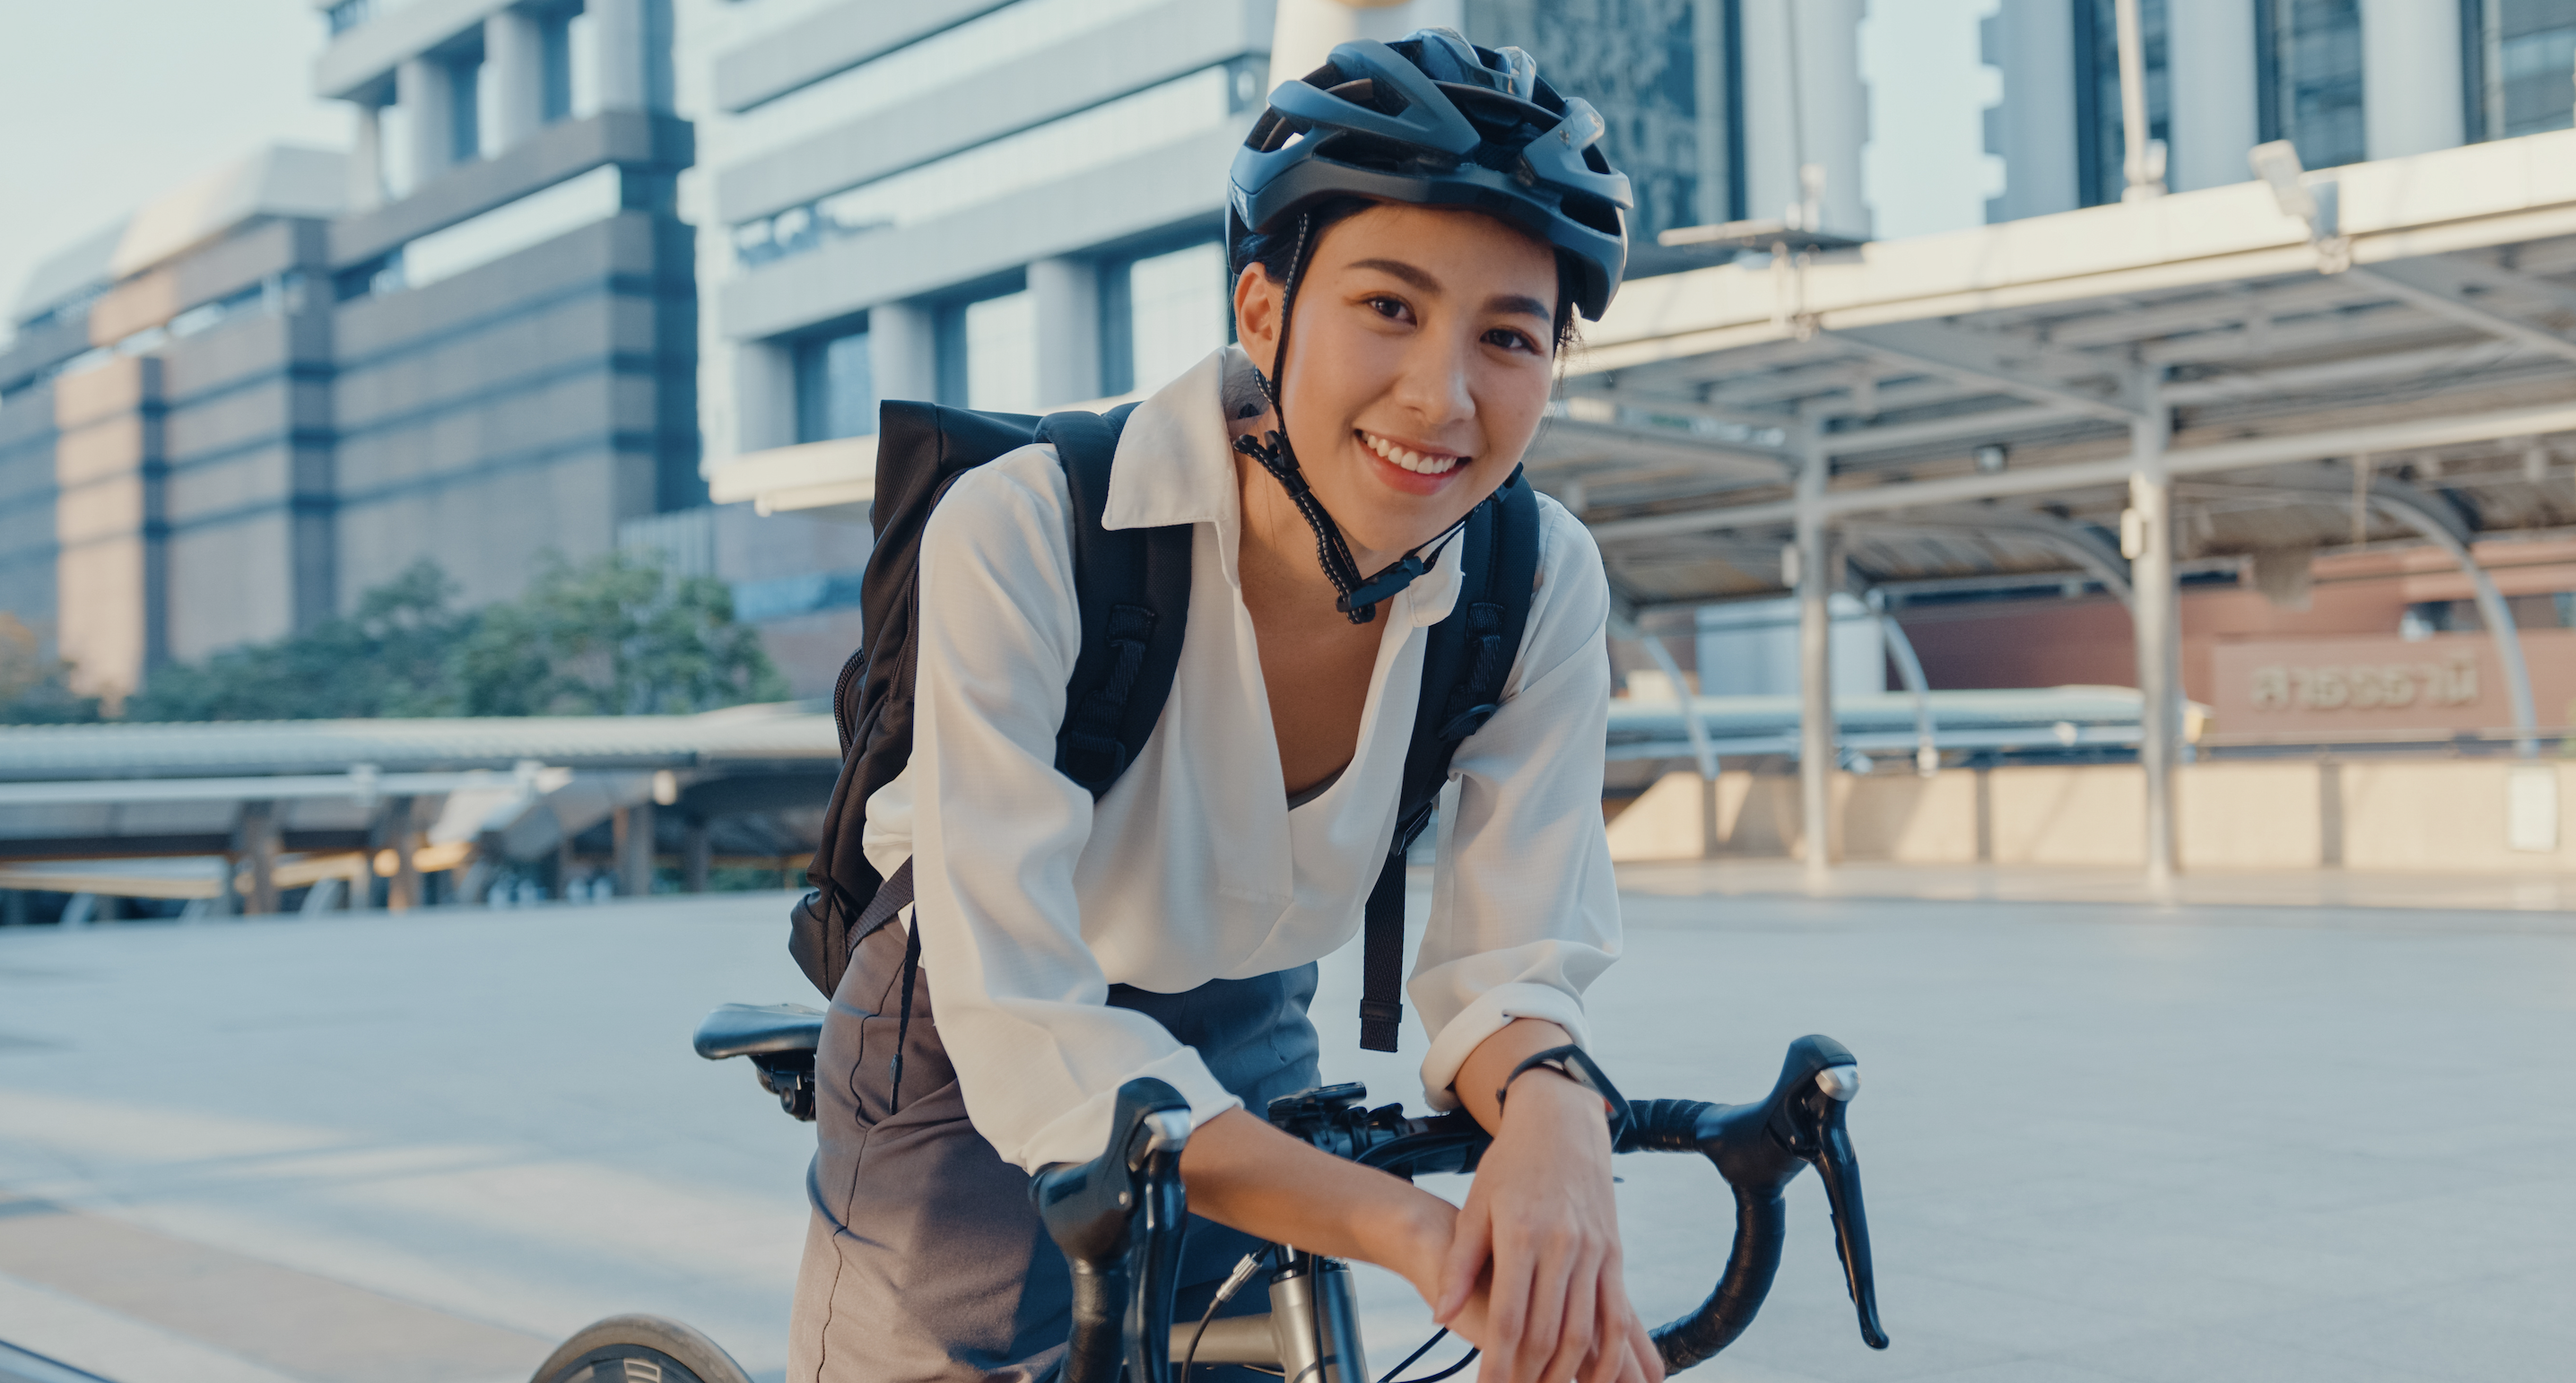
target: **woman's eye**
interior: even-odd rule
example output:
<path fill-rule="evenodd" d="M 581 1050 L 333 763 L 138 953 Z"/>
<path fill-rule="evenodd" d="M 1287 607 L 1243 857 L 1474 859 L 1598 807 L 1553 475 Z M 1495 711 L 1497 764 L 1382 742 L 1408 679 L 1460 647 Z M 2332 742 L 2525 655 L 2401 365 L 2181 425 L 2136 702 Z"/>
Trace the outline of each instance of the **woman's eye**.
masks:
<path fill-rule="evenodd" d="M 1498 328 L 1487 332 L 1485 336 L 1486 343 L 1510 350 L 1522 350 L 1536 352 L 1537 345 L 1527 334 L 1513 329 Z"/>
<path fill-rule="evenodd" d="M 1366 300 L 1367 306 L 1380 315 L 1389 319 L 1400 320 L 1409 315 L 1407 305 L 1401 300 L 1386 296 L 1375 296 Z"/>

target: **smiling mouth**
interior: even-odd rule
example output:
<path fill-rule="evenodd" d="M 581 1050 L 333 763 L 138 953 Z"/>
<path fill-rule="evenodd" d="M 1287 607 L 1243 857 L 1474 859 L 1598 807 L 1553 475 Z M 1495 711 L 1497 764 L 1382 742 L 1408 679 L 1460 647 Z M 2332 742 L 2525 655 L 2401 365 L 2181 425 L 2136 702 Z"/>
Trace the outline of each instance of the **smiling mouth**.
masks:
<path fill-rule="evenodd" d="M 1426 455 L 1364 430 L 1356 433 L 1367 448 L 1383 459 L 1400 468 L 1419 474 L 1436 476 L 1449 472 L 1470 458 L 1456 455 Z"/>

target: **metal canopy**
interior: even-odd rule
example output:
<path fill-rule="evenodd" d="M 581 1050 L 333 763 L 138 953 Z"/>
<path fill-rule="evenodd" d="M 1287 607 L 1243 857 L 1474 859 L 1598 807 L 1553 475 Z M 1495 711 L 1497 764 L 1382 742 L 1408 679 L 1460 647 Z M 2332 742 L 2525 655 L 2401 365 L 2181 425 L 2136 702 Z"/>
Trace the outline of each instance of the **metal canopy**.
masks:
<path fill-rule="evenodd" d="M 2436 544 L 2463 567 L 2499 646 L 2512 693 L 2520 753 L 2537 753 L 2534 714 L 2511 616 L 2471 550 L 2482 537 L 2576 525 L 2569 433 L 2576 432 L 2576 130 L 2304 174 L 2285 143 L 2254 151 L 2265 180 L 1904 241 L 1782 251 L 1630 285 L 1570 372 L 1559 424 L 1531 452 L 1531 476 L 1585 517 L 1601 545 L 1625 623 L 1654 608 L 1796 592 L 1801 602 L 1803 831 L 1811 877 L 1830 859 L 1827 780 L 1838 747 L 1829 676 L 1827 596 L 1841 588 L 2065 580 L 2101 583 L 2127 605 L 2137 640 L 2150 883 L 2167 881 L 2175 865 L 2172 779 L 2182 723 L 2176 578 L 2182 564 L 2400 539 Z"/>
<path fill-rule="evenodd" d="M 1782 261 L 1767 257 L 1630 284 L 1575 365 L 1558 421 L 1531 456 L 1533 480 L 1580 506 L 1633 608 L 1783 593 L 1779 556 L 1795 525 L 1794 470 L 1808 448 L 1829 459 L 1822 509 L 1863 584 L 2010 574 L 2107 580 L 2134 464 L 2132 427 L 2161 409 L 2183 559 L 2416 536 L 2414 527 L 2367 502 L 2357 529 L 2349 463 L 2360 457 L 2376 479 L 2410 484 L 2456 518 L 2461 539 L 2576 524 L 2576 364 L 2576 132 L 2561 132 L 2334 170 L 2341 223 L 2314 231 L 2258 182 Z"/>

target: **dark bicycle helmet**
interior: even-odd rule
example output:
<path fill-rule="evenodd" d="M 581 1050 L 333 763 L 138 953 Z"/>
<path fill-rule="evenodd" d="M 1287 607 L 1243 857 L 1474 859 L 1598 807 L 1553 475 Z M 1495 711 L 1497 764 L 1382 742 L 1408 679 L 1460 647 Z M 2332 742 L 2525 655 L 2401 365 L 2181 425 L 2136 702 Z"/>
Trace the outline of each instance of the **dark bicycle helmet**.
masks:
<path fill-rule="evenodd" d="M 1598 150 L 1605 123 L 1587 102 L 1561 97 L 1537 76 L 1536 62 L 1520 49 L 1484 50 L 1447 28 L 1425 28 L 1391 45 L 1365 39 L 1340 44 L 1316 72 L 1276 89 L 1231 166 L 1227 256 L 1239 266 L 1248 237 L 1294 234 L 1274 375 L 1284 369 L 1296 295 L 1312 245 L 1310 213 L 1321 203 L 1348 197 L 1479 211 L 1517 227 L 1553 249 L 1576 310 L 1597 321 L 1618 288 L 1626 258 L 1624 213 L 1632 204 L 1631 185 Z M 1279 425 L 1262 438 L 1238 437 L 1235 449 L 1258 462 L 1281 485 L 1316 536 L 1319 563 L 1338 591 L 1337 606 L 1353 624 L 1370 622 L 1376 606 L 1424 573 L 1445 532 L 1371 577 L 1360 572 L 1338 525 L 1307 485 L 1288 439 L 1277 378 L 1260 381 Z"/>
<path fill-rule="evenodd" d="M 1343 196 L 1480 211 L 1504 220 L 1553 248 L 1572 271 L 1575 307 L 1597 322 L 1619 286 L 1627 255 L 1624 216 L 1634 203 L 1629 178 L 1611 168 L 1599 146 L 1605 122 L 1587 101 L 1561 96 L 1538 76 L 1536 62 L 1522 50 L 1478 48 L 1450 28 L 1426 28 L 1392 44 L 1360 39 L 1334 47 L 1327 63 L 1303 79 L 1280 84 L 1231 165 L 1228 246 L 1231 255 L 1249 234 L 1276 234 L 1320 201 Z"/>

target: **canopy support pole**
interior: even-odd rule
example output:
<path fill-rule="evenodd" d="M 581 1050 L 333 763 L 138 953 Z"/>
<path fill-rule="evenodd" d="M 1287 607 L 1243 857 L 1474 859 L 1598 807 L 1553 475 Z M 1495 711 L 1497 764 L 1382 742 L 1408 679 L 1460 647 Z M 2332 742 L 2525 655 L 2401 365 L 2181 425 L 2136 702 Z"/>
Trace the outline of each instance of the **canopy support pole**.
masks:
<path fill-rule="evenodd" d="M 1811 887 L 1820 887 L 1829 881 L 1832 854 L 1830 789 L 1837 751 L 1832 695 L 1830 593 L 1840 584 L 1830 570 L 1830 545 L 1823 507 L 1831 463 L 1822 443 L 1822 428 L 1812 420 L 1800 427 L 1798 439 L 1802 455 L 1796 482 L 1792 584 L 1796 588 L 1800 614 L 1800 780 L 1805 877 Z"/>
<path fill-rule="evenodd" d="M 2131 560 L 2132 613 L 2138 686 L 2141 696 L 2138 756 L 2145 780 L 2145 870 L 2149 888 L 2161 897 L 2171 889 L 2178 865 L 2174 781 L 2179 725 L 2179 609 L 2173 533 L 2173 481 L 2164 460 L 2170 424 L 2158 397 L 2159 371 L 2152 367 L 2142 370 L 2135 381 L 2141 416 L 2131 425 L 2130 510 L 2123 518 L 2123 555 Z"/>

